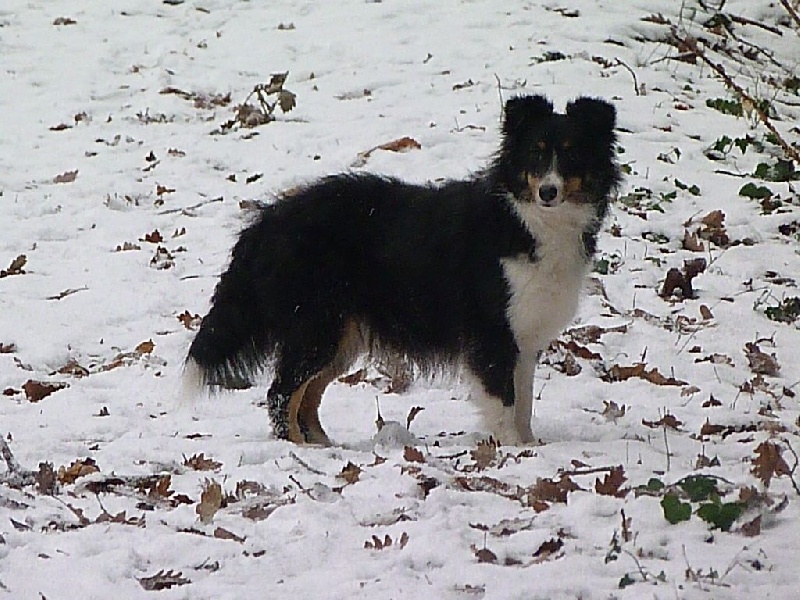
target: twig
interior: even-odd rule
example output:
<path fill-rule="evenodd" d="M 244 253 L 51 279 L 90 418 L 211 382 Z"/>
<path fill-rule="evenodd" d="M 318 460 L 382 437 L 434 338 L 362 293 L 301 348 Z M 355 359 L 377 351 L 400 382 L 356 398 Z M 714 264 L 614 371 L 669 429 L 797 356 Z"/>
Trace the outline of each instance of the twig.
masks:
<path fill-rule="evenodd" d="M 770 32 L 779 36 L 783 36 L 783 32 L 777 28 L 748 18 L 736 15 L 728 15 L 731 20 L 740 24 L 746 25 L 750 25 L 762 28 Z"/>
<path fill-rule="evenodd" d="M 671 453 L 669 447 L 668 441 L 667 428 L 666 424 L 664 424 L 663 429 L 665 446 L 666 450 L 666 458 L 667 462 L 666 467 L 666 472 L 669 472 L 671 467 Z"/>
<path fill-rule="evenodd" d="M 632 68 L 619 58 L 616 58 L 616 65 L 621 66 L 629 72 L 633 79 L 635 91 L 636 96 L 640 96 L 641 93 L 636 75 Z"/>
<path fill-rule="evenodd" d="M 599 467 L 579 469 L 577 468 L 569 471 L 561 470 L 558 471 L 560 475 L 566 475 L 570 476 L 577 475 L 583 475 L 596 473 L 601 472 L 612 472 L 620 467 L 618 466 L 602 466 L 604 467 Z"/>
<path fill-rule="evenodd" d="M 0 453 L 7 466 L 7 475 L 1 479 L 10 486 L 16 488 L 20 488 L 28 485 L 32 485 L 36 483 L 36 472 L 23 469 L 15 459 L 8 444 L 4 438 L 0 438 Z"/>
<path fill-rule="evenodd" d="M 497 87 L 501 110 L 500 109 L 501 117 L 501 122 L 503 115 L 505 105 L 502 92 L 502 88 L 501 81 L 498 75 L 495 72 L 495 78 L 497 82 Z"/>
<path fill-rule="evenodd" d="M 296 454 L 294 452 L 290 452 L 290 456 L 303 467 L 312 473 L 321 476 L 328 475 L 324 472 L 319 470 L 312 467 L 304 461 Z"/>
<path fill-rule="evenodd" d="M 783 440 L 794 458 L 794 465 L 790 468 L 789 477 L 793 487 L 798 495 L 800 495 L 800 487 L 797 482 L 795 478 L 795 473 L 800 463 L 800 459 L 797 453 L 789 442 L 788 440 Z"/>
<path fill-rule="evenodd" d="M 775 136 L 776 140 L 787 156 L 798 164 L 800 164 L 800 153 L 788 143 L 784 139 L 758 104 L 747 92 L 728 75 L 723 66 L 709 59 L 698 44 L 696 39 L 690 37 L 682 38 L 678 35 L 677 30 L 673 27 L 671 32 L 676 41 L 688 48 L 701 60 L 710 67 L 713 71 L 719 75 L 727 86 L 735 91 L 742 99 L 750 105 L 764 126 Z"/>
<path fill-rule="evenodd" d="M 648 579 L 648 573 L 643 567 L 638 559 L 633 553 L 626 549 L 622 549 L 623 552 L 632 558 L 635 563 L 641 577 L 645 583 Z"/>
<path fill-rule="evenodd" d="M 791 5 L 788 0 L 780 0 L 781 3 L 795 22 L 799 28 L 800 26 L 800 16 L 797 12 Z"/>

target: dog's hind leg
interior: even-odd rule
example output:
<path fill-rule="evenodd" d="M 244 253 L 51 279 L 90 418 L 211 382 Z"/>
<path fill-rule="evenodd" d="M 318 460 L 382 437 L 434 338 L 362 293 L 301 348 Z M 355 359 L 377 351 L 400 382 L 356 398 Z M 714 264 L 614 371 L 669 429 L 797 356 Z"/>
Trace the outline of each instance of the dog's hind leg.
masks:
<path fill-rule="evenodd" d="M 308 382 L 297 415 L 299 427 L 304 434 L 307 442 L 317 444 L 332 445 L 320 422 L 318 411 L 325 389 L 331 383 L 349 367 L 354 357 L 366 349 L 365 334 L 355 321 L 349 321 L 345 326 L 337 348 L 336 356 L 330 363 Z"/>
<path fill-rule="evenodd" d="M 276 437 L 298 443 L 309 443 L 331 444 L 319 421 L 318 409 L 324 390 L 350 363 L 350 359 L 360 346 L 360 330 L 355 323 L 348 322 L 343 326 L 320 326 L 306 328 L 298 339 L 282 345 L 275 371 L 275 377 L 267 395 L 268 410 Z"/>
<path fill-rule="evenodd" d="M 325 389 L 339 374 L 338 370 L 334 369 L 329 366 L 324 369 L 306 384 L 304 394 L 297 413 L 297 419 L 299 427 L 305 438 L 305 442 L 330 446 L 331 442 L 320 422 L 318 411 Z"/>
<path fill-rule="evenodd" d="M 298 379 L 290 374 L 277 374 L 267 394 L 267 405 L 275 436 L 279 439 L 289 440 L 295 443 L 303 443 L 305 439 L 298 424 L 298 411 L 309 382 L 308 379 L 297 385 Z"/>
<path fill-rule="evenodd" d="M 267 402 L 268 412 L 277 438 L 291 441 L 295 443 L 304 443 L 306 440 L 298 420 L 305 395 L 310 383 L 332 360 L 336 351 L 336 342 L 324 343 L 319 339 L 307 340 L 306 350 L 298 346 L 285 346 L 281 348 L 280 356 L 275 371 L 275 377 L 267 394 Z"/>

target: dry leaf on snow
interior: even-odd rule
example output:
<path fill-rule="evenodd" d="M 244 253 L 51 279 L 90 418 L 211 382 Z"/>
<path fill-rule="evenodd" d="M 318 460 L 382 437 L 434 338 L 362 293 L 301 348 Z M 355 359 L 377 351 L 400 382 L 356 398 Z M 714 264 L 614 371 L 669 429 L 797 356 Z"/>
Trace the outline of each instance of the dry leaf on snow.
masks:
<path fill-rule="evenodd" d="M 410 137 L 406 136 L 377 146 L 365 151 L 359 153 L 356 159 L 349 165 L 353 168 L 357 168 L 365 166 L 368 159 L 375 151 L 380 150 L 395 152 L 405 152 L 416 149 L 422 149 L 421 143 Z"/>
<path fill-rule="evenodd" d="M 198 515 L 202 523 L 207 524 L 212 522 L 214 516 L 221 506 L 223 498 L 221 485 L 213 480 L 206 480 L 204 484 L 200 502 L 196 506 L 195 511 Z"/>
<path fill-rule="evenodd" d="M 65 172 L 54 177 L 53 182 L 57 184 L 64 183 L 70 183 L 75 181 L 77 177 L 79 171 L 77 170 Z"/>
<path fill-rule="evenodd" d="M 96 466 L 96 462 L 92 458 L 88 458 L 81 460 L 77 460 L 71 463 L 69 467 L 60 466 L 58 469 L 57 480 L 63 484 L 72 484 L 79 478 L 94 473 L 99 472 L 99 468 Z"/>
<path fill-rule="evenodd" d="M 191 583 L 191 580 L 183 577 L 182 572 L 173 572 L 172 570 L 166 571 L 162 570 L 152 576 L 140 578 L 138 580 L 143 588 L 148 591 L 158 591 L 173 588 L 171 587 L 185 585 Z"/>
<path fill-rule="evenodd" d="M 29 402 L 36 403 L 47 397 L 55 392 L 68 387 L 68 384 L 61 382 L 45 382 L 30 380 L 28 380 L 22 387 Z"/>
<path fill-rule="evenodd" d="M 755 450 L 757 457 L 751 459 L 753 466 L 750 472 L 761 481 L 768 488 L 772 478 L 775 476 L 791 475 L 791 472 L 788 465 L 782 456 L 782 450 L 777 444 L 767 441 L 763 441 Z"/>
<path fill-rule="evenodd" d="M 604 495 L 622 498 L 626 496 L 631 488 L 620 488 L 628 480 L 624 473 L 624 469 L 621 465 L 610 469 L 601 482 L 600 478 L 595 480 L 595 492 L 600 495 Z"/>
<path fill-rule="evenodd" d="M 362 469 L 357 465 L 351 462 L 348 462 L 337 476 L 338 477 L 344 480 L 349 484 L 355 483 L 359 481 L 360 474 L 362 473 Z"/>
<path fill-rule="evenodd" d="M 23 268 L 27 262 L 27 259 L 26 255 L 19 255 L 14 259 L 12 261 L 8 269 L 0 270 L 0 278 L 15 275 L 25 274 L 25 270 Z"/>
<path fill-rule="evenodd" d="M 206 458 L 203 453 L 199 453 L 187 458 L 184 455 L 184 460 L 183 465 L 186 467 L 196 471 L 215 471 L 219 469 L 223 466 L 221 462 L 216 461 L 210 458 Z"/>
<path fill-rule="evenodd" d="M 687 385 L 687 382 L 671 377 L 667 377 L 660 373 L 655 367 L 647 371 L 644 363 L 638 363 L 631 366 L 614 365 L 610 368 L 607 374 L 607 381 L 616 382 L 625 381 L 632 378 L 640 378 L 656 385 L 675 386 L 680 386 Z"/>
<path fill-rule="evenodd" d="M 744 351 L 748 360 L 751 371 L 759 375 L 776 376 L 780 370 L 780 365 L 777 360 L 775 354 L 768 354 L 760 350 L 758 344 L 753 342 L 748 342 L 745 346 Z"/>

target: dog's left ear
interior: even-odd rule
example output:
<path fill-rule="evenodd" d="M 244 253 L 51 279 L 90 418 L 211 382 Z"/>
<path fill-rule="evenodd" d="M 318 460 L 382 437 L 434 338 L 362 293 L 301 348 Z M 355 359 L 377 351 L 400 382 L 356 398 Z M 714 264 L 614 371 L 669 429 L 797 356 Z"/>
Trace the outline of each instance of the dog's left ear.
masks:
<path fill-rule="evenodd" d="M 586 97 L 581 97 L 567 104 L 566 111 L 567 117 L 577 121 L 592 135 L 613 141 L 616 118 L 616 111 L 613 105 L 604 100 Z"/>
<path fill-rule="evenodd" d="M 510 99 L 506 102 L 504 110 L 503 131 L 506 135 L 512 134 L 516 131 L 533 123 L 544 118 L 551 116 L 553 112 L 553 104 L 543 96 L 537 95 L 531 96 L 518 96 Z"/>

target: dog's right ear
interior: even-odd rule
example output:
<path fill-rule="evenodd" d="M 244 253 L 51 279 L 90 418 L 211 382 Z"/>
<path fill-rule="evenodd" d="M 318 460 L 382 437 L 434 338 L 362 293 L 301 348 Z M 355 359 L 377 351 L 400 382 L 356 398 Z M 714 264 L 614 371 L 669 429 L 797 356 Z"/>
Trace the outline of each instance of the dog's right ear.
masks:
<path fill-rule="evenodd" d="M 504 109 L 503 132 L 507 135 L 549 116 L 553 115 L 553 105 L 545 96 L 535 95 L 531 96 L 519 96 L 512 98 L 507 101 Z"/>

